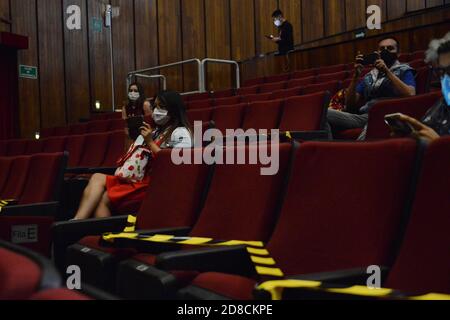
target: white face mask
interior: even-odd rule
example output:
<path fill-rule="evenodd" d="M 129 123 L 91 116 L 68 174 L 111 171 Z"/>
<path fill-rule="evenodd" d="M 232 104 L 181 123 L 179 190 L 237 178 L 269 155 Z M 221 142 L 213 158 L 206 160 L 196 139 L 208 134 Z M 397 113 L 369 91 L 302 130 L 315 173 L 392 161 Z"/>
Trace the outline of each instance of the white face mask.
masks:
<path fill-rule="evenodd" d="M 130 101 L 134 102 L 138 100 L 140 97 L 140 93 L 138 92 L 130 92 L 128 95 Z"/>
<path fill-rule="evenodd" d="M 168 123 L 170 119 L 169 115 L 167 110 L 163 110 L 156 108 L 153 112 L 153 119 L 156 124 L 160 126 L 162 126 Z"/>
<path fill-rule="evenodd" d="M 274 21 L 274 23 L 276 27 L 280 27 L 282 24 L 281 20 L 278 19 Z"/>

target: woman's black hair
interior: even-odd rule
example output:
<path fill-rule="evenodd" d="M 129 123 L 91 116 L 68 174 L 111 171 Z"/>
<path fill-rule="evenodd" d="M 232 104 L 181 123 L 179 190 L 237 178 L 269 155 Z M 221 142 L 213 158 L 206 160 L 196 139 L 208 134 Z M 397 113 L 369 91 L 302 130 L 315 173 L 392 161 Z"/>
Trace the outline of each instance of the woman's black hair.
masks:
<path fill-rule="evenodd" d="M 438 51 L 438 55 L 440 55 L 445 54 L 450 52 L 450 41 L 447 41 L 443 43 L 439 46 Z"/>
<path fill-rule="evenodd" d="M 160 104 L 166 108 L 171 120 L 169 124 L 174 130 L 181 127 L 188 129 L 192 134 L 192 127 L 187 117 L 185 105 L 181 96 L 179 93 L 172 91 L 161 91 L 156 97 L 160 102 Z"/>
<path fill-rule="evenodd" d="M 140 95 L 139 99 L 138 100 L 134 102 L 130 100 L 128 100 L 128 108 L 135 107 L 143 110 L 146 99 L 145 93 L 143 85 L 137 82 L 134 82 L 133 84 L 132 82 L 128 88 L 128 92 L 129 92 L 132 86 L 136 86 Z"/>

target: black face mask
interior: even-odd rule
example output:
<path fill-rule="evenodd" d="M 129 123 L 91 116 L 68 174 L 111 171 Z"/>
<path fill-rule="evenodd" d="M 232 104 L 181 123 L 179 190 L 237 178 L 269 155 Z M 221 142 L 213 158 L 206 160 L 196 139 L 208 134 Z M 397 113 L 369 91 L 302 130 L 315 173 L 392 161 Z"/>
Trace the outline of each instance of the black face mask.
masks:
<path fill-rule="evenodd" d="M 381 59 L 385 62 L 388 68 L 392 67 L 397 60 L 398 60 L 398 56 L 397 53 L 393 53 L 387 50 L 383 50 L 380 54 Z"/>

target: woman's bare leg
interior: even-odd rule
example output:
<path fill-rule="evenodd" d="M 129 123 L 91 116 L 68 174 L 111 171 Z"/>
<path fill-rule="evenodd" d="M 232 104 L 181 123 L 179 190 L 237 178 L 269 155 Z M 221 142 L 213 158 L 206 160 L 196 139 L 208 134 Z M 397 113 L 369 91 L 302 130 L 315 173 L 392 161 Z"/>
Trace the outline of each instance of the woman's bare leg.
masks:
<path fill-rule="evenodd" d="M 104 192 L 103 196 L 100 202 L 97 207 L 97 209 L 95 213 L 95 218 L 106 218 L 111 217 L 110 202 L 107 192 Z"/>
<path fill-rule="evenodd" d="M 89 183 L 83 194 L 83 197 L 79 208 L 74 220 L 82 220 L 91 218 L 98 206 L 105 192 L 106 186 L 106 175 L 100 174 L 94 174 L 91 179 Z"/>

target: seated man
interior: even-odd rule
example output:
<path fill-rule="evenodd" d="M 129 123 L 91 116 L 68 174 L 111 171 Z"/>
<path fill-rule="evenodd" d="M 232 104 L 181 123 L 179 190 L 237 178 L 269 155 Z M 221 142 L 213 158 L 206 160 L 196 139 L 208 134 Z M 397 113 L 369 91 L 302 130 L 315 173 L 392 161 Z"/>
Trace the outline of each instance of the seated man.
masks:
<path fill-rule="evenodd" d="M 435 68 L 441 78 L 443 98 L 430 109 L 420 122 L 417 120 L 405 115 L 400 116 L 400 120 L 409 123 L 414 129 L 412 135 L 417 138 L 421 138 L 431 141 L 438 139 L 442 136 L 450 136 L 450 32 L 443 39 L 431 41 L 430 48 L 427 52 L 427 61 L 438 67 Z"/>
<path fill-rule="evenodd" d="M 382 99 L 416 96 L 416 90 L 415 71 L 407 64 L 403 64 L 398 61 L 398 56 L 400 49 L 399 41 L 394 38 L 387 38 L 379 42 L 379 46 L 378 50 L 379 58 L 374 65 L 375 68 L 365 76 L 363 80 L 358 83 L 363 69 L 363 64 L 364 57 L 360 54 L 356 57 L 355 72 L 353 79 L 347 91 L 346 104 L 345 112 L 330 109 L 328 113 L 329 132 L 332 139 L 332 133 L 350 129 L 363 128 L 367 125 L 369 109 L 377 102 Z M 367 103 L 357 111 L 357 108 L 362 98 Z M 359 140 L 364 140 L 366 135 L 366 129 L 359 138 Z"/>

